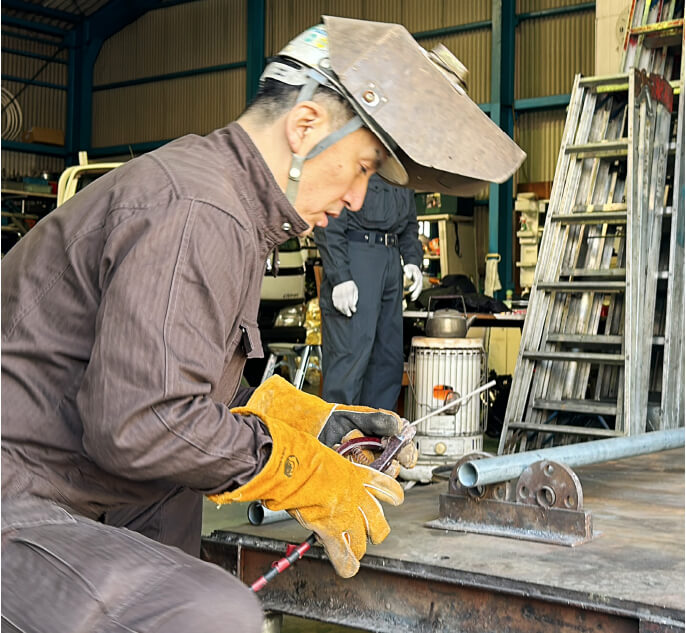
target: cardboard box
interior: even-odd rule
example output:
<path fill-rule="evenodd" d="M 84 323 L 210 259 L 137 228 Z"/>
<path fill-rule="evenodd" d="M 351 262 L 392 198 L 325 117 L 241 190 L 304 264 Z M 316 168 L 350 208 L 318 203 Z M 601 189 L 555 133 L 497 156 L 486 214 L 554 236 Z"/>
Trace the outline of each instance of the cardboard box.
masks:
<path fill-rule="evenodd" d="M 64 146 L 64 131 L 59 129 L 38 127 L 33 127 L 23 133 L 22 140 L 26 143 L 35 143 L 51 145 Z"/>

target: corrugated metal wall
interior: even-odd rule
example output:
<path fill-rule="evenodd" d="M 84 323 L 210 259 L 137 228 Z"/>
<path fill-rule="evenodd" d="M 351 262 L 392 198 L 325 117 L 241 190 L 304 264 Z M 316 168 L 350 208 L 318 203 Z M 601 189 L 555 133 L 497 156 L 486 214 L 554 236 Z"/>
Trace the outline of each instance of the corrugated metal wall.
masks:
<path fill-rule="evenodd" d="M 580 72 L 592 76 L 595 60 L 595 14 L 593 10 L 554 17 L 526 20 L 520 24 L 516 34 L 515 99 L 529 98 L 569 93 L 572 87 L 574 75 Z"/>
<path fill-rule="evenodd" d="M 205 0 L 149 13 L 108 40 L 96 61 L 94 82 L 95 86 L 222 64 L 244 61 L 246 54 L 246 9 L 244 0 Z M 237 69 L 212 74 L 96 91 L 93 100 L 93 145 L 97 147 L 167 139 L 191 132 L 203 134 L 237 117 L 245 106 L 245 69 Z M 293 37 L 326 14 L 402 23 L 413 32 L 490 19 L 490 3 L 482 0 L 283 0 L 266 0 L 265 56 L 274 55 Z M 439 41 L 450 47 L 470 70 L 470 93 L 476 101 L 488 100 L 490 92 L 490 29 L 426 40 L 421 43 L 429 49 Z"/>
<path fill-rule="evenodd" d="M 527 158 L 517 174 L 517 183 L 549 182 L 553 180 L 554 172 L 563 132 L 567 112 L 563 109 L 556 110 L 519 113 L 515 128 L 515 140 L 527 153 Z"/>
<path fill-rule="evenodd" d="M 247 0 L 201 0 L 150 12 L 109 39 L 104 46 L 95 65 L 94 86 L 245 61 L 247 45 Z M 237 117 L 246 105 L 245 68 L 98 91 L 93 96 L 93 145 L 97 147 L 169 139 L 190 132 L 204 134 Z M 490 0 L 266 0 L 265 55 L 273 55 L 294 36 L 326 14 L 403 23 L 413 33 L 491 19 Z M 575 73 L 592 74 L 594 61 L 594 10 L 563 15 L 525 20 L 517 26 L 515 99 L 569 93 Z M 565 112 L 560 111 L 520 113 L 515 123 L 515 136 L 529 156 L 517 181 L 552 180 Z M 490 101 L 491 31 L 487 28 L 420 40 L 427 49 L 441 41 L 470 69 L 469 92 L 476 102 Z M 24 113 L 24 128 L 31 125 L 65 128 L 66 92 L 29 86 L 19 99 Z M 3 171 L 45 170 L 54 170 L 58 159 L 3 152 Z M 43 62 L 3 53 L 3 73 L 30 77 Z M 518 14 L 579 4 L 579 0 L 517 0 Z M 66 85 L 66 65 L 50 64 L 37 79 Z M 34 42 L 36 53 L 51 54 L 55 50 Z M 3 82 L 10 91 L 18 91 L 22 85 Z M 3 36 L 3 46 L 12 47 L 11 37 Z"/>
<path fill-rule="evenodd" d="M 36 81 L 66 86 L 67 80 L 67 65 L 58 63 L 48 63 L 44 60 L 11 53 L 7 50 L 20 50 L 35 54 L 63 60 L 67 60 L 67 51 L 39 42 L 20 40 L 8 34 L 2 33 L 2 76 L 14 76 L 27 79 L 35 76 Z M 66 90 L 35 86 L 13 81 L 3 81 L 1 85 L 14 95 L 22 113 L 22 127 L 24 131 L 34 127 L 44 127 L 66 130 Z M 2 150 L 2 178 L 19 178 L 23 176 L 35 176 L 44 171 L 52 172 L 61 171 L 65 163 L 59 158 Z M 21 136 L 12 140 L 21 141 Z"/>
<path fill-rule="evenodd" d="M 245 60 L 246 44 L 246 12 L 244 0 L 206 0 L 151 12 L 107 41 L 96 63 L 95 85 Z M 159 140 L 191 132 L 206 133 L 239 115 L 245 104 L 245 70 L 239 69 L 218 73 L 95 92 L 93 142 L 96 147 Z M 265 56 L 276 55 L 286 42 L 326 14 L 403 23 L 413 33 L 491 19 L 491 2 L 484 0 L 266 0 Z M 524 21 L 517 27 L 515 99 L 569 93 L 575 73 L 592 74 L 594 55 L 594 10 Z M 552 180 L 565 112 L 559 111 L 518 114 L 515 134 L 529 156 L 517 181 Z M 491 31 L 487 28 L 420 40 L 426 49 L 442 42 L 469 68 L 469 91 L 475 102 L 490 102 Z M 518 0 L 517 12 L 524 13 L 579 4 L 577 0 Z"/>
<path fill-rule="evenodd" d="M 526 20 L 520 23 L 516 33 L 515 86 L 515 99 L 523 99 L 570 93 L 575 74 L 593 75 L 595 60 L 595 12 L 592 10 L 557 16 Z M 515 138 L 527 154 L 527 159 L 517 175 L 518 183 L 552 181 L 566 115 L 563 109 L 540 112 L 519 112 L 515 124 Z M 534 11 L 579 3 L 547 0 L 520 0 L 520 12 Z"/>
<path fill-rule="evenodd" d="M 109 39 L 105 44 L 96 62 L 94 76 L 94 86 L 245 61 L 247 48 L 246 0 L 204 0 L 150 12 Z M 205 134 L 236 118 L 245 107 L 245 68 L 239 68 L 220 72 L 97 91 L 93 95 L 93 145 L 97 147 L 169 139 L 191 132 Z"/>

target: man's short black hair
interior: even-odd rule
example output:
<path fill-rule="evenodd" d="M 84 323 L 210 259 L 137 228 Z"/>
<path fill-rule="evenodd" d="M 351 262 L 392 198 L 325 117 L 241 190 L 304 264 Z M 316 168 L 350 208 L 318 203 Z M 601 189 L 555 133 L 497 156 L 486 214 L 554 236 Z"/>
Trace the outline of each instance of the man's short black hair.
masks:
<path fill-rule="evenodd" d="M 269 78 L 261 81 L 257 93 L 246 110 L 254 112 L 258 109 L 261 116 L 269 120 L 274 120 L 294 106 L 301 87 L 288 84 Z M 348 101 L 339 94 L 328 88 L 321 86 L 316 89 L 312 99 L 323 104 L 327 109 L 332 117 L 340 126 L 353 117 L 355 113 Z M 279 56 L 267 59 L 267 64 L 277 61 L 296 68 L 301 67 L 296 61 L 286 57 Z"/>

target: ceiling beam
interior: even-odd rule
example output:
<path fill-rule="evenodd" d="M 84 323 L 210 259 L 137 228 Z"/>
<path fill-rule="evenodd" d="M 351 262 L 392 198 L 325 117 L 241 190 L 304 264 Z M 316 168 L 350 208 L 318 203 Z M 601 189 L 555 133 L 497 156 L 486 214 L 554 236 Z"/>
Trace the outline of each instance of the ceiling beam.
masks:
<path fill-rule="evenodd" d="M 55 36 L 63 37 L 69 32 L 61 28 L 50 25 L 44 24 L 10 16 L 3 16 L 2 20 L 3 26 L 9 26 L 26 30 Z"/>
<path fill-rule="evenodd" d="M 60 20 L 71 23 L 79 23 L 83 16 L 43 6 L 39 4 L 28 2 L 24 0 L 3 0 L 2 5 L 3 9 L 12 9 L 18 11 L 25 12 L 37 16 L 53 19 Z"/>

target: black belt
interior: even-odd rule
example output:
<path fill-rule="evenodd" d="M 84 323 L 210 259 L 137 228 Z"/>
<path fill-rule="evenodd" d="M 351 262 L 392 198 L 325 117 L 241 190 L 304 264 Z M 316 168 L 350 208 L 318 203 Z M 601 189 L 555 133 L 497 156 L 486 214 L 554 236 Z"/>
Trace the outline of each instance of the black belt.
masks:
<path fill-rule="evenodd" d="M 353 241 L 384 245 L 388 247 L 398 247 L 398 236 L 394 233 L 386 233 L 374 231 L 366 231 L 348 230 L 346 233 L 349 239 Z"/>

